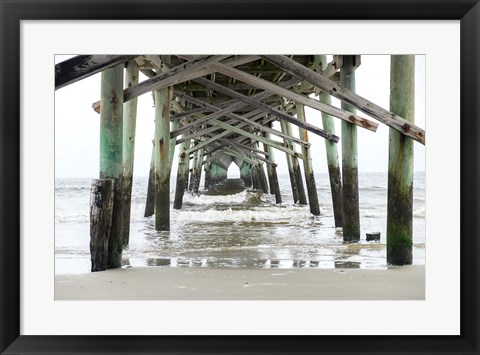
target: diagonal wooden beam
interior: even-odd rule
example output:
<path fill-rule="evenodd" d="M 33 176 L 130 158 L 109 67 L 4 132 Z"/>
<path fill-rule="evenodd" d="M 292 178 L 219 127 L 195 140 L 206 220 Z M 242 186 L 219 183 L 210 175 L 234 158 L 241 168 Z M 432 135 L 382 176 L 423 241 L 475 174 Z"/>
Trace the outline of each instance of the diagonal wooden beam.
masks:
<path fill-rule="evenodd" d="M 133 86 L 124 90 L 124 103 L 142 94 L 155 89 L 160 89 L 199 77 L 212 73 L 216 70 L 205 68 L 205 63 L 191 62 L 192 65 L 187 68 L 183 67 L 188 63 L 183 63 L 160 74 L 152 75 L 155 72 L 142 70 L 142 72 L 150 78 L 135 86 Z M 227 60 L 222 64 L 229 66 L 235 66 L 244 64 L 250 62 L 259 58 L 259 56 L 239 56 Z M 209 56 L 197 57 L 197 58 L 190 56 L 190 59 L 199 61 L 203 58 L 206 62 L 211 60 L 215 61 L 219 58 L 223 59 L 230 56 L 226 55 L 227 56 Z M 92 104 L 95 111 L 99 112 L 100 108 L 100 102 L 98 101 Z M 153 88 L 147 90 L 144 88 L 148 86 Z M 154 85 L 149 85 L 152 83 L 157 83 Z"/>
<path fill-rule="evenodd" d="M 233 118 L 225 123 L 232 124 L 238 121 L 242 122 L 259 130 L 273 134 L 282 138 L 286 138 L 291 140 L 296 143 L 309 148 L 310 144 L 309 143 L 295 137 L 287 136 L 283 133 L 263 125 L 255 122 L 250 117 L 246 117 L 231 113 L 226 116 Z M 195 104 L 201 104 L 205 107 L 213 111 L 221 111 L 221 109 L 213 105 L 207 104 L 189 96 L 185 96 L 184 99 L 191 102 Z M 198 125 L 195 120 L 192 124 Z M 257 112 L 256 110 L 251 112 Z M 174 134 L 174 132 L 171 133 Z"/>
<path fill-rule="evenodd" d="M 341 85 L 302 65 L 287 57 L 279 55 L 263 55 L 264 58 L 291 74 L 301 78 L 307 81 L 346 103 L 347 103 L 383 123 L 409 137 L 425 145 L 425 131 L 399 116 L 352 92 Z"/>
<path fill-rule="evenodd" d="M 249 132 L 247 132 L 236 126 L 233 126 L 226 123 L 218 120 L 214 120 L 213 123 L 222 128 L 250 138 L 254 140 L 271 146 L 290 154 L 292 154 L 302 159 L 301 154 L 295 152 L 285 147 L 279 142 L 265 138 L 266 137 L 256 135 Z"/>
<path fill-rule="evenodd" d="M 157 75 L 138 84 L 124 90 L 124 100 L 125 102 L 129 100 L 151 91 L 160 89 L 177 84 L 195 77 L 195 72 L 209 65 L 220 61 L 230 56 L 224 55 L 216 56 L 208 55 L 206 56 L 200 56 L 166 71 L 162 73 L 158 73 Z"/>
<path fill-rule="evenodd" d="M 172 136 L 178 135 L 199 124 L 207 123 L 211 119 L 219 118 L 223 116 L 229 116 L 233 112 L 249 105 L 249 104 L 241 100 L 239 100 L 228 107 L 220 110 L 215 109 L 213 113 L 202 119 L 190 124 L 190 126 L 186 126 L 182 128 L 172 132 Z M 252 99 L 257 100 L 262 100 L 274 95 L 269 92 L 265 91 L 265 92 L 260 93 L 253 96 Z M 286 87 L 290 87 L 301 81 L 296 79 L 281 84 Z M 186 100 L 191 100 L 191 97 L 182 93 L 176 92 L 176 96 L 180 96 L 182 98 Z M 201 107 L 207 108 L 207 104 L 197 99 L 196 100 L 195 104 Z"/>
<path fill-rule="evenodd" d="M 191 134 L 187 136 L 182 135 L 182 137 L 177 141 L 181 144 L 182 140 L 193 139 L 206 135 L 207 135 L 220 129 L 218 127 L 214 125 Z M 264 114 L 263 112 L 252 111 L 252 112 L 245 114 L 244 117 L 248 118 L 253 121 L 257 121 L 262 118 L 263 118 Z M 225 122 L 232 124 L 239 121 L 233 119 Z M 238 127 L 242 127 L 246 126 L 246 124 L 239 124 Z"/>
<path fill-rule="evenodd" d="M 266 156 L 268 154 L 261 150 L 255 148 L 251 145 L 247 145 L 240 143 L 237 141 L 224 138 L 221 138 L 218 140 L 230 146 L 234 146 L 240 149 L 259 154 Z"/>
<path fill-rule="evenodd" d="M 296 118 L 286 113 L 276 109 L 262 102 L 254 97 L 247 96 L 218 84 L 204 78 L 198 78 L 193 81 L 203 84 L 208 87 L 223 93 L 233 98 L 236 98 L 247 104 L 262 110 L 266 113 L 274 115 L 289 122 L 327 139 L 334 142 L 338 142 L 339 138 L 326 131 L 308 123 L 302 122 Z"/>
<path fill-rule="evenodd" d="M 125 62 L 135 57 L 134 55 L 79 55 L 55 65 L 55 90 L 66 86 L 100 72 L 104 70 Z"/>
<path fill-rule="evenodd" d="M 235 151 L 234 149 L 226 147 L 221 151 L 225 154 L 242 159 L 255 165 L 259 163 L 259 159 L 258 161 L 255 157 L 252 157 L 248 155 L 243 152 Z"/>
<path fill-rule="evenodd" d="M 228 67 L 219 63 L 209 65 L 208 67 L 228 76 L 234 77 L 238 80 L 245 82 L 278 95 L 313 108 L 320 111 L 354 124 L 358 126 L 375 132 L 379 124 L 358 116 L 338 108 L 322 103 L 319 101 L 283 88 L 278 85 L 233 68 Z"/>

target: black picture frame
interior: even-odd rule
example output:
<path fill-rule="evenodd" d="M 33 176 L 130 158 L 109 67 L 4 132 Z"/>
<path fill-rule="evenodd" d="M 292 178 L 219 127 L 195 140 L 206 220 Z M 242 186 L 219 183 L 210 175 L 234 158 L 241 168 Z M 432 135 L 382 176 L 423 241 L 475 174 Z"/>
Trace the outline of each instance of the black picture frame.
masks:
<path fill-rule="evenodd" d="M 1 158 L 0 183 L 1 208 L 0 219 L 0 290 L 0 354 L 249 354 L 418 354 L 422 353 L 441 354 L 479 354 L 479 230 L 478 204 L 479 198 L 479 126 L 480 6 L 477 0 L 325 0 L 254 0 L 165 0 L 121 1 L 41 0 L 31 1 L 0 0 L 1 39 L 0 44 L 1 67 L 0 106 L 0 154 Z M 461 257 L 461 335 L 455 336 L 212 336 L 20 336 L 20 183 L 21 179 L 20 164 L 20 21 L 25 20 L 85 20 L 99 20 L 204 19 L 208 20 L 271 19 L 303 19 L 430 20 L 461 20 Z"/>

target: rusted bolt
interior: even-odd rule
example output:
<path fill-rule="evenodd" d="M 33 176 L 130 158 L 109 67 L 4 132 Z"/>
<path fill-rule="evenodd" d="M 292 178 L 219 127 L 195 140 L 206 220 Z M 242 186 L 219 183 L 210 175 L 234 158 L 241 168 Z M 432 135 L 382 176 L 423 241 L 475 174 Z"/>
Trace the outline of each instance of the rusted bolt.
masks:
<path fill-rule="evenodd" d="M 356 120 L 355 116 L 351 115 L 347 118 L 352 122 L 354 122 Z"/>
<path fill-rule="evenodd" d="M 405 123 L 402 127 L 402 128 L 404 132 L 408 132 L 410 130 L 411 126 L 407 123 Z"/>
<path fill-rule="evenodd" d="M 116 103 L 118 102 L 118 98 L 115 96 L 111 96 L 109 100 L 110 103 Z"/>

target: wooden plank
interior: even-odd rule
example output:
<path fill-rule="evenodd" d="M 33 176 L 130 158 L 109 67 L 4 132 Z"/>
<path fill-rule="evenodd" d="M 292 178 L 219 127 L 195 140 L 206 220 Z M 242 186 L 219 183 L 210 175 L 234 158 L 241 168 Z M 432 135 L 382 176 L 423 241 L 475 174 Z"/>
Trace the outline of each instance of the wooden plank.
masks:
<path fill-rule="evenodd" d="M 55 65 L 55 90 L 59 89 L 66 86 L 100 72 L 104 70 L 125 62 L 135 57 L 134 55 L 79 55 Z"/>
<path fill-rule="evenodd" d="M 278 95 L 286 97 L 297 102 L 313 108 L 322 112 L 324 112 L 348 122 L 350 122 L 358 126 L 369 130 L 375 132 L 378 126 L 378 124 L 367 119 L 357 116 L 335 107 L 324 104 L 314 99 L 283 88 L 278 85 L 243 72 L 234 68 L 231 68 L 219 63 L 209 65 L 209 68 L 215 69 L 219 72 L 250 84 Z"/>
<path fill-rule="evenodd" d="M 276 55 L 263 55 L 264 58 L 290 73 L 307 81 L 346 103 L 349 104 L 379 121 L 421 143 L 425 145 L 425 131 L 419 127 L 416 126 L 407 120 L 395 114 L 356 94 L 347 88 L 307 68 L 284 56 Z"/>

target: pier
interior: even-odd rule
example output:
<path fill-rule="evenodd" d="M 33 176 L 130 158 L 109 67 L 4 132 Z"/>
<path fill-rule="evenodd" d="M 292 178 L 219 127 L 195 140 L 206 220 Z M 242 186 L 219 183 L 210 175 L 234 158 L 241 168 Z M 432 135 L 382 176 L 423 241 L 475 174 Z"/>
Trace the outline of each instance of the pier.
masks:
<path fill-rule="evenodd" d="M 240 181 L 248 189 L 272 195 L 279 207 L 283 202 L 276 166 L 280 158 L 286 160 L 294 204 L 308 205 L 311 215 L 322 218 L 312 156 L 316 154 L 316 147 L 310 143 L 312 134 L 321 137 L 325 142 L 331 200 L 335 228 L 341 228 L 344 243 L 357 243 L 360 239 L 360 213 L 357 130 L 376 132 L 378 125 L 389 126 L 387 215 L 386 262 L 392 265 L 412 264 L 413 176 L 413 142 L 425 143 L 425 131 L 415 125 L 414 112 L 415 55 L 392 55 L 390 75 L 390 106 L 388 110 L 375 103 L 375 98 L 363 97 L 356 93 L 355 71 L 361 64 L 361 55 L 335 55 L 329 63 L 326 55 L 81 55 L 57 64 L 55 68 L 55 86 L 57 90 L 97 73 L 101 73 L 101 96 L 91 107 L 100 114 L 100 156 L 99 179 L 92 181 L 90 208 L 90 227 L 92 272 L 121 267 L 122 252 L 129 243 L 135 140 L 152 140 L 152 152 L 147 194 L 144 217 L 154 216 L 156 231 L 170 231 L 170 180 L 175 181 L 173 209 L 182 209 L 185 193 L 197 194 L 227 183 L 228 171 L 232 164 L 238 168 Z M 137 97 L 147 94 L 153 95 L 155 110 L 155 129 L 151 137 L 136 137 Z M 321 112 L 322 120 L 313 122 L 307 115 L 306 106 Z M 341 132 L 335 132 L 334 120 L 341 120 Z M 332 97 L 341 100 L 341 107 L 332 106 Z M 177 163 L 177 176 L 172 176 L 172 164 Z M 141 72 L 147 79 L 143 81 L 138 80 Z M 342 157 L 337 153 L 341 144 Z"/>

